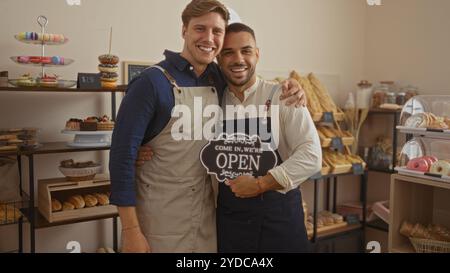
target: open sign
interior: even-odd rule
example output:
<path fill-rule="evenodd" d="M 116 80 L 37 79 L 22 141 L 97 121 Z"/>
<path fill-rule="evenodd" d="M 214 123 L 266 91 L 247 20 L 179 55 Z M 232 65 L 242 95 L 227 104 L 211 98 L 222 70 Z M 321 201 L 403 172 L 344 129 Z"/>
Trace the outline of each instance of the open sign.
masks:
<path fill-rule="evenodd" d="M 200 153 L 200 159 L 209 174 L 214 174 L 219 182 L 223 182 L 227 179 L 234 179 L 241 175 L 262 176 L 266 175 L 269 170 L 277 166 L 278 160 L 276 153 L 271 147 L 269 143 L 262 142 L 258 135 L 251 136 L 239 133 L 229 134 L 223 133 L 217 138 L 209 141 L 203 148 Z"/>

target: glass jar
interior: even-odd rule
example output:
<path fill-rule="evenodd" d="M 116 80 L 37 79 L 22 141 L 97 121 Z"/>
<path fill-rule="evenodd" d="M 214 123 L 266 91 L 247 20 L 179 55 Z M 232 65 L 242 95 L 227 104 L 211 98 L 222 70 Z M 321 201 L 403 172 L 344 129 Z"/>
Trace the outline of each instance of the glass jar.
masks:
<path fill-rule="evenodd" d="M 382 104 L 384 103 L 388 90 L 387 86 L 379 85 L 376 88 L 375 86 L 372 96 L 372 100 L 371 107 L 373 108 L 377 108 Z"/>
<path fill-rule="evenodd" d="M 396 104 L 396 96 L 395 92 L 394 92 L 388 91 L 390 92 L 387 92 L 384 103 L 395 104 Z"/>
<path fill-rule="evenodd" d="M 406 93 L 402 91 L 403 92 L 399 92 L 397 95 L 396 100 L 396 104 L 399 105 L 404 105 L 406 102 Z"/>
<path fill-rule="evenodd" d="M 402 93 L 403 91 L 405 94 L 405 103 L 410 99 L 413 97 L 418 95 L 418 88 L 414 86 L 407 86 L 402 89 Z"/>

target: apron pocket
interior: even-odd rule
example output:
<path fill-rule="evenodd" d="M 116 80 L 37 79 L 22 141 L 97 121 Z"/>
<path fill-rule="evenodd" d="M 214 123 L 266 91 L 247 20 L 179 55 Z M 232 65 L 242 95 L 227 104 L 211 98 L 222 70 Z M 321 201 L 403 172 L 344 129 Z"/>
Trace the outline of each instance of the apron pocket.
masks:
<path fill-rule="evenodd" d="M 182 235 L 187 233 L 194 227 L 194 215 L 198 214 L 201 209 L 202 192 L 200 186 L 204 184 L 203 177 L 169 177 L 147 173 L 138 182 L 137 186 L 138 190 L 138 199 L 137 208 L 140 221 L 145 233 L 151 236 L 165 236 Z"/>

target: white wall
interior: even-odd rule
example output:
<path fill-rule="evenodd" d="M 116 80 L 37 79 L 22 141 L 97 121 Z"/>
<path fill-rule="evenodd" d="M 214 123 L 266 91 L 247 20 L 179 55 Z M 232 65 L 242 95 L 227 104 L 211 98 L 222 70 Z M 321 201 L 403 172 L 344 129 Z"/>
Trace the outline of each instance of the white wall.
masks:
<path fill-rule="evenodd" d="M 367 17 L 365 53 L 365 76 L 373 82 L 381 80 L 394 80 L 403 85 L 410 84 L 418 86 L 421 94 L 450 94 L 450 56 L 449 52 L 450 44 L 450 36 L 448 32 L 450 28 L 450 20 L 449 16 L 450 6 L 450 1 L 446 0 L 382 0 L 383 6 L 371 7 L 367 9 Z"/>
<path fill-rule="evenodd" d="M 382 7 L 367 7 L 365 0 L 244 0 L 224 0 L 224 3 L 235 9 L 244 21 L 255 29 L 262 56 L 258 69 L 283 76 L 292 68 L 306 73 L 312 71 L 334 79 L 330 91 L 338 103 L 342 105 L 348 91 L 353 90 L 356 83 L 364 77 L 372 81 L 391 79 L 414 84 L 427 92 L 442 93 L 448 92 L 449 80 L 449 55 L 445 54 L 450 42 L 447 32 L 450 22 L 445 13 L 450 7 L 450 2 L 446 0 L 383 0 Z M 65 68 L 48 70 L 68 79 L 75 79 L 78 72 L 96 72 L 98 55 L 108 51 L 109 27 L 113 27 L 113 53 L 119 55 L 121 60 L 160 61 L 164 48 L 179 51 L 182 46 L 180 13 L 189 1 L 137 0 L 82 0 L 82 7 L 68 7 L 63 0 L 1 0 L 0 8 L 0 71 L 8 70 L 12 79 L 25 72 L 39 73 L 38 69 L 15 65 L 8 57 L 16 55 L 39 55 L 39 47 L 20 43 L 13 38 L 14 34 L 23 31 L 39 31 L 36 21 L 37 16 L 43 14 L 49 18 L 48 32 L 62 33 L 71 39 L 66 45 L 47 47 L 48 55 L 60 55 L 75 59 L 75 63 Z M 109 114 L 109 96 L 105 94 L 58 94 L 42 93 L 30 94 L 1 92 L 0 97 L 0 127 L 36 126 L 41 128 L 41 141 L 63 141 L 71 138 L 58 133 L 69 117 L 82 117 L 93 115 Z M 37 231 L 37 252 L 64 252 L 68 240 L 80 240 L 84 251 L 92 251 L 101 246 L 112 246 L 110 221 L 95 222 L 41 230 Z M 36 179 L 59 176 L 56 166 L 60 160 L 67 158 L 103 160 L 106 165 L 107 153 L 96 152 L 39 156 L 36 160 Z M 15 228 L 0 226 L 0 252 L 11 250 L 16 242 Z M 344 181 L 339 202 L 354 201 L 359 191 L 356 178 Z M 303 195 L 312 209 L 312 182 L 305 182 Z"/>

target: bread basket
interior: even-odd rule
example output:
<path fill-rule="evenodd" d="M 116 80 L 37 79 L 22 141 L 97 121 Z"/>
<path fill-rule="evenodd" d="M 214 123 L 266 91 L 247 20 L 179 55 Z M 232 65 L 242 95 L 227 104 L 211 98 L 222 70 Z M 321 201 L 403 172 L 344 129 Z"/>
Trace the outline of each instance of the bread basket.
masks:
<path fill-rule="evenodd" d="M 409 238 L 414 248 L 417 253 L 450 253 L 450 242 L 432 240 L 428 239 L 424 239 L 414 238 L 411 237 Z"/>
<path fill-rule="evenodd" d="M 101 172 L 102 168 L 102 166 L 100 165 L 96 165 L 96 166 L 81 168 L 73 168 L 59 167 L 60 172 L 70 181 L 81 181 L 90 180 L 94 178 L 96 174 Z"/>

